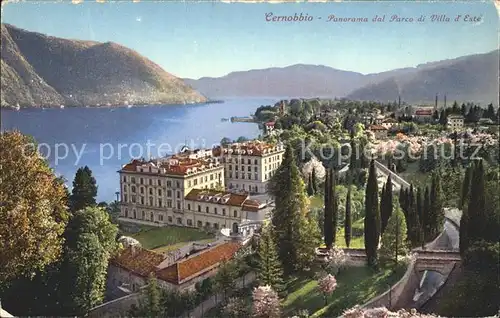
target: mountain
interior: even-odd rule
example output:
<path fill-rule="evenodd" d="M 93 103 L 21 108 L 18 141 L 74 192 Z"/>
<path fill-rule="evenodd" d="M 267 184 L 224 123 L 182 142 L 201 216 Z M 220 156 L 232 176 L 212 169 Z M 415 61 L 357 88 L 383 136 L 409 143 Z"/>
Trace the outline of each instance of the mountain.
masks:
<path fill-rule="evenodd" d="M 214 98 L 238 96 L 283 96 L 306 97 L 321 97 L 342 96 L 356 88 L 360 87 L 359 82 L 363 80 L 364 75 L 354 72 L 339 70 L 325 66 L 319 65 L 312 65 L 299 64 L 281 68 L 271 68 L 238 72 L 233 72 L 225 76 L 217 78 L 208 77 L 204 77 L 197 80 L 189 79 L 185 79 L 186 83 L 194 87 L 207 96 Z"/>
<path fill-rule="evenodd" d="M 488 53 L 472 55 L 458 58 L 419 65 L 412 71 L 364 86 L 347 95 L 348 99 L 364 100 L 393 101 L 399 94 L 403 100 L 410 102 L 427 102 L 434 101 L 436 92 L 441 95 L 446 94 L 448 101 L 473 101 L 485 104 L 498 102 L 499 94 L 499 49 Z"/>
<path fill-rule="evenodd" d="M 350 99 L 367 100 L 394 101 L 400 95 L 405 102 L 434 102 L 435 94 L 447 94 L 448 100 L 472 101 L 487 103 L 498 101 L 498 58 L 499 50 L 488 53 L 466 56 L 455 59 L 426 63 L 415 67 L 396 69 L 385 72 L 364 75 L 360 73 L 339 70 L 327 66 L 298 64 L 282 68 L 273 68 L 236 72 L 218 78 L 204 77 L 197 80 L 191 79 L 184 79 L 187 83 L 205 95 L 212 98 L 231 97 L 263 97 L 267 96 L 300 97 L 346 97 Z"/>
<path fill-rule="evenodd" d="M 1 107 L 51 107 L 63 105 L 70 106 L 90 106 L 134 104 L 171 104 L 205 102 L 206 98 L 194 90 L 180 79 L 168 73 L 156 64 L 132 50 L 112 42 L 103 43 L 90 41 L 69 40 L 26 31 L 7 24 L 1 24 Z"/>

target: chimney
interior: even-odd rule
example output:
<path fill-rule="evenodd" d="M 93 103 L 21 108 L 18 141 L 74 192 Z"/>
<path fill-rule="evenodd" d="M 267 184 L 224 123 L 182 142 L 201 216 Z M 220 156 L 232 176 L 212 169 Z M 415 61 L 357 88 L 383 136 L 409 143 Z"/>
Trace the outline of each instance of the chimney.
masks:
<path fill-rule="evenodd" d="M 436 111 L 438 108 L 438 94 L 436 94 L 435 101 L 435 107 L 434 107 Z"/>
<path fill-rule="evenodd" d="M 446 110 L 446 93 L 444 96 L 444 107 Z"/>
<path fill-rule="evenodd" d="M 398 108 L 402 107 L 401 106 L 401 97 L 399 94 L 398 99 Z"/>

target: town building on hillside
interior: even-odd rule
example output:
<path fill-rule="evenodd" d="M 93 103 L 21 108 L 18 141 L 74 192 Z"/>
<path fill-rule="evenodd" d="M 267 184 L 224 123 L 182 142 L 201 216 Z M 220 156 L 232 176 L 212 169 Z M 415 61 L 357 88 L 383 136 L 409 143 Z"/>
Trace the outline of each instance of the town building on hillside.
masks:
<path fill-rule="evenodd" d="M 389 130 L 390 129 L 398 125 L 398 121 L 395 119 L 390 117 L 385 119 L 384 119 L 380 125 L 384 127 Z"/>
<path fill-rule="evenodd" d="M 270 121 L 270 122 L 265 123 L 264 126 L 265 133 L 268 135 L 271 135 L 275 128 L 275 123 L 274 121 Z"/>
<path fill-rule="evenodd" d="M 204 228 L 208 227 L 216 231 L 228 228 L 228 235 L 248 235 L 262 223 L 269 211 L 269 200 L 264 201 L 253 199 L 251 195 L 264 195 L 267 191 L 267 183 L 281 163 L 284 151 L 283 145 L 273 145 L 257 141 L 251 142 L 219 146 L 209 150 L 198 149 L 193 151 L 185 148 L 181 153 L 168 157 L 155 160 L 133 160 L 119 170 L 121 192 L 120 217 L 129 222 L 159 226 L 170 225 Z"/>
<path fill-rule="evenodd" d="M 149 275 L 153 273 L 162 289 L 180 291 L 191 291 L 195 290 L 195 284 L 215 275 L 221 263 L 232 258 L 241 247 L 241 244 L 236 242 L 221 242 L 214 245 L 207 244 L 203 249 L 185 249 L 180 256 L 166 255 L 145 249 L 138 246 L 130 246 L 125 249 L 117 256 L 110 260 L 107 278 L 107 288 L 111 298 L 115 298 L 141 290 L 147 283 Z"/>
<path fill-rule="evenodd" d="M 446 128 L 452 130 L 460 130 L 463 128 L 464 124 L 464 116 L 460 115 L 450 114 L 452 115 L 448 115 L 447 118 Z"/>
<path fill-rule="evenodd" d="M 373 122 L 376 125 L 381 125 L 383 122 L 385 118 L 386 117 L 380 114 L 376 116 L 375 115 Z"/>
<path fill-rule="evenodd" d="M 414 121 L 421 123 L 428 123 L 432 122 L 435 109 L 435 107 L 431 106 L 419 106 L 421 107 L 411 108 L 414 109 L 413 116 Z"/>
<path fill-rule="evenodd" d="M 225 184 L 230 191 L 239 190 L 247 191 L 251 193 L 267 193 L 269 181 L 280 165 L 285 151 L 284 146 L 280 144 L 274 145 L 255 140 L 244 143 L 236 143 L 224 146 L 219 146 L 213 149 L 213 154 L 224 166 L 224 172 Z"/>
<path fill-rule="evenodd" d="M 370 127 L 369 125 L 369 130 L 373 133 L 376 139 L 383 139 L 387 138 L 388 130 L 388 129 L 383 126 L 379 125 L 371 125 Z"/>

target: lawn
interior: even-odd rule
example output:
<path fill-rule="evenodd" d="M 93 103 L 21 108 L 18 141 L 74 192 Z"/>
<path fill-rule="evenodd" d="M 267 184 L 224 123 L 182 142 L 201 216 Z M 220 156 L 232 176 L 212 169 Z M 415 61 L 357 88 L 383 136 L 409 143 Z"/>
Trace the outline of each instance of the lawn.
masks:
<path fill-rule="evenodd" d="M 297 277 L 289 283 L 288 288 L 289 293 L 283 303 L 283 309 L 286 316 L 290 316 L 297 313 L 300 310 L 307 310 L 312 317 L 336 317 L 342 314 L 344 310 L 366 302 L 385 291 L 402 277 L 405 271 L 405 267 L 401 265 L 394 271 L 388 267 L 383 267 L 377 272 L 367 267 L 351 267 L 343 270 L 337 277 L 337 288 L 328 299 L 328 304 L 326 307 L 323 295 L 318 289 L 317 279 L 306 275 Z"/>
<path fill-rule="evenodd" d="M 153 249 L 153 251 L 161 253 L 163 253 L 175 250 L 184 246 L 189 243 L 187 242 L 179 242 L 181 243 L 177 243 L 169 245 L 163 246 Z M 210 238 L 208 239 L 198 240 L 197 242 L 202 244 L 207 243 L 215 242 L 216 238 Z"/>
<path fill-rule="evenodd" d="M 145 249 L 154 249 L 157 251 L 161 248 L 165 251 L 180 247 L 188 242 L 195 241 L 214 239 L 214 236 L 205 232 L 196 229 L 184 227 L 167 226 L 165 227 L 148 227 L 142 228 L 139 232 L 127 235 L 130 236 L 138 240 Z"/>

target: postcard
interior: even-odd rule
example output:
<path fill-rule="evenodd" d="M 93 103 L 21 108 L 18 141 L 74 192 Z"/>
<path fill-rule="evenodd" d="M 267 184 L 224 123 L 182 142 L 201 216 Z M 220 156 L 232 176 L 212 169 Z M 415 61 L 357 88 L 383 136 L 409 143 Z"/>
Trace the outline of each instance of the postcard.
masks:
<path fill-rule="evenodd" d="M 500 271 L 499 106 L 499 1 L 146 1 L 70 0 L 66 1 L 3 1 L 1 6 L 0 253 L 0 316 L 177 317 L 481 317 L 499 315 L 498 275 Z"/>

